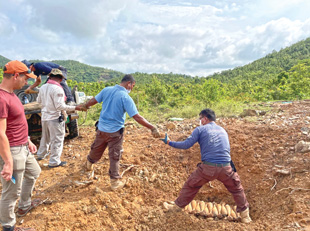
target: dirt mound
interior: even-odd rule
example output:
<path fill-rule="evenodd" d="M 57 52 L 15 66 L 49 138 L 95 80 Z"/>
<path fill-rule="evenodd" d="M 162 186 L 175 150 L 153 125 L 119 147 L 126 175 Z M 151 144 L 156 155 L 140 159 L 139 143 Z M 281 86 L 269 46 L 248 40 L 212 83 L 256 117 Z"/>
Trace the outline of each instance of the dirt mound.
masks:
<path fill-rule="evenodd" d="M 228 131 L 231 145 L 231 155 L 242 181 L 250 206 L 251 215 L 253 222 L 247 225 L 225 220 L 215 220 L 209 221 L 202 217 L 182 212 L 173 214 L 164 212 L 162 205 L 163 201 L 170 201 L 176 198 L 184 182 L 200 161 L 200 153 L 198 144 L 188 150 L 180 150 L 172 148 L 151 137 L 150 132 L 144 128 L 127 127 L 125 133 L 124 151 L 121 171 L 131 168 L 123 174 L 128 182 L 126 188 L 113 193 L 109 188 L 108 164 L 109 162 L 107 152 L 95 168 L 94 173 L 85 172 L 84 163 L 95 135 L 94 128 L 90 127 L 80 128 L 81 136 L 73 140 L 66 141 L 62 160 L 69 162 L 67 167 L 51 169 L 46 168 L 47 160 L 41 161 L 42 173 L 36 184 L 34 197 L 48 199 L 45 203 L 23 218 L 18 218 L 17 225 L 22 221 L 24 226 L 32 226 L 39 230 L 167 230 L 305 230 L 310 227 L 310 152 L 296 154 L 294 146 L 301 140 L 309 142 L 310 138 L 305 128 L 309 127 L 310 119 L 310 104 L 306 101 L 299 102 L 274 104 L 266 115 L 261 116 L 238 118 L 221 118 L 216 122 Z M 219 203 L 224 202 L 234 206 L 233 198 L 219 181 L 213 181 L 211 185 L 206 184 L 200 191 L 194 199 Z M 194 128 L 199 124 L 199 120 L 188 120 L 180 122 L 174 122 L 177 126 L 167 132 L 171 140 L 180 140 L 189 135 Z M 165 124 L 159 126 L 165 131 Z"/>

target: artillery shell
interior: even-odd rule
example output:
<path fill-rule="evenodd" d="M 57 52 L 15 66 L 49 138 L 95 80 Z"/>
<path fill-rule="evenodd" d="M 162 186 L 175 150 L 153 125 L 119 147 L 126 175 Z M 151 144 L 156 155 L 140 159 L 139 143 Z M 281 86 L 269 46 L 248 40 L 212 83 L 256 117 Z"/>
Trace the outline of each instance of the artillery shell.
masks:
<path fill-rule="evenodd" d="M 199 203 L 200 207 L 200 212 L 204 211 L 204 209 L 206 206 L 205 202 L 204 201 L 200 201 Z"/>
<path fill-rule="evenodd" d="M 206 218 L 209 214 L 209 211 L 206 205 L 201 213 L 201 215 L 206 216 Z"/>
<path fill-rule="evenodd" d="M 227 212 L 227 216 L 230 216 L 231 214 L 231 207 L 227 204 L 225 205 Z"/>
<path fill-rule="evenodd" d="M 221 210 L 222 206 L 220 204 L 216 204 L 217 209 L 218 213 L 218 218 L 222 218 Z"/>
<path fill-rule="evenodd" d="M 194 200 L 192 200 L 191 203 L 192 209 L 195 210 L 197 205 L 197 202 Z"/>
<path fill-rule="evenodd" d="M 213 206 L 214 205 L 210 202 L 207 203 L 208 210 L 212 213 Z"/>
<path fill-rule="evenodd" d="M 213 217 L 218 217 L 218 213 L 216 205 L 215 207 L 214 205 L 212 211 Z"/>
<path fill-rule="evenodd" d="M 188 204 L 188 209 L 186 210 L 190 213 L 192 213 L 192 209 L 193 211 L 191 204 L 192 203 Z"/>
<path fill-rule="evenodd" d="M 223 204 L 221 208 L 221 213 L 223 217 L 225 217 L 229 214 L 227 214 L 227 210 L 224 204 Z"/>
<path fill-rule="evenodd" d="M 237 220 L 237 216 L 234 210 L 231 210 L 231 216 L 235 222 Z"/>
<path fill-rule="evenodd" d="M 196 205 L 196 207 L 194 213 L 197 214 L 201 213 L 200 212 L 200 206 L 198 202 Z"/>

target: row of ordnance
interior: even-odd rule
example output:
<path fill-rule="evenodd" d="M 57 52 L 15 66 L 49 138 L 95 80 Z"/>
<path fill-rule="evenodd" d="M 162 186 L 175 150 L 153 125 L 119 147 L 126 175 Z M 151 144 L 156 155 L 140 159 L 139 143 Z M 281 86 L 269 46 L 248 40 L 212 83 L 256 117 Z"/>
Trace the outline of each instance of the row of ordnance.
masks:
<path fill-rule="evenodd" d="M 191 214 L 199 215 L 203 216 L 207 218 L 214 219 L 218 218 L 219 219 L 227 219 L 230 221 L 241 221 L 241 219 L 240 215 L 236 210 L 236 206 L 233 207 L 227 204 L 223 203 L 218 204 L 214 202 L 210 202 L 198 201 L 194 200 L 184 208 L 185 211 Z"/>

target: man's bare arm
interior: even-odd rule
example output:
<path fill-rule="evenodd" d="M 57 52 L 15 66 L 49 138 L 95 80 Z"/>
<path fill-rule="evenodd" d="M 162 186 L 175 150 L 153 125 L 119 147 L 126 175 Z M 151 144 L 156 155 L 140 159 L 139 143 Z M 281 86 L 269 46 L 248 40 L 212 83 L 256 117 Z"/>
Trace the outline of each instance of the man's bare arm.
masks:
<path fill-rule="evenodd" d="M 95 98 L 94 96 L 93 98 L 89 100 L 89 101 L 85 103 L 85 107 L 88 108 L 89 108 L 94 105 L 98 103 L 96 99 Z"/>
<path fill-rule="evenodd" d="M 32 85 L 28 87 L 25 91 L 26 94 L 36 93 L 38 92 L 34 92 L 33 89 L 41 84 L 42 80 L 41 79 L 41 74 Z"/>
<path fill-rule="evenodd" d="M 13 171 L 13 162 L 11 154 L 9 142 L 7 137 L 6 134 L 7 121 L 5 118 L 1 118 L 0 121 L 0 151 L 1 149 L 0 155 L 2 158 L 4 162 L 4 164 L 3 168 L 1 172 L 1 176 L 7 181 L 11 180 L 12 175 Z"/>

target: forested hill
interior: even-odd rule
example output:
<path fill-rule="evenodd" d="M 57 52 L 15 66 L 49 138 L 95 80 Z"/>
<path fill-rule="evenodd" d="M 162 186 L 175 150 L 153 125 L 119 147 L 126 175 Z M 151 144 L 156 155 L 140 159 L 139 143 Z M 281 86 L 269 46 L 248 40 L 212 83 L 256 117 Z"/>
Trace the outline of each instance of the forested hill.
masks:
<path fill-rule="evenodd" d="M 240 82 L 253 82 L 269 80 L 275 77 L 284 71 L 288 71 L 302 60 L 306 59 L 310 59 L 310 38 L 299 42 L 289 47 L 282 49 L 278 52 L 274 51 L 263 58 L 257 60 L 247 65 L 218 73 L 206 77 L 215 79 L 225 83 L 240 84 Z M 121 79 L 124 73 L 100 67 L 95 67 L 72 60 L 54 60 L 54 62 L 67 68 L 68 70 L 68 78 L 77 82 L 106 82 L 107 80 L 112 83 L 117 82 Z M 169 73 L 167 74 L 155 74 L 139 73 L 137 72 L 133 74 L 139 84 L 146 84 L 150 82 L 154 76 L 159 79 L 163 83 L 167 84 L 182 83 L 200 83 L 205 78 L 191 77 L 186 75 Z M 0 67 L 2 67 L 10 60 L 0 55 Z M 43 60 L 29 60 L 32 62 L 38 62 Z"/>
<path fill-rule="evenodd" d="M 10 61 L 10 60 L 0 55 L 0 68 L 2 69 L 6 63 Z"/>
<path fill-rule="evenodd" d="M 77 61 L 71 60 L 54 60 L 50 62 L 53 62 L 63 66 L 67 68 L 68 72 L 68 78 L 72 80 L 74 80 L 78 82 L 92 82 L 105 81 L 113 78 L 117 78 L 117 79 L 124 75 L 123 73 L 116 71 L 100 67 L 96 67 L 81 63 Z M 0 55 L 0 68 L 2 69 L 5 64 L 10 61 L 10 60 Z M 42 62 L 46 60 L 44 60 L 28 60 L 31 62 Z"/>
<path fill-rule="evenodd" d="M 147 84 L 151 83 L 151 82 L 154 77 L 158 79 L 163 83 L 171 85 L 177 83 L 181 84 L 184 83 L 189 83 L 196 80 L 200 82 L 200 78 L 196 77 L 194 78 L 190 76 L 182 74 L 172 74 L 174 73 L 162 74 L 154 73 L 152 74 L 136 72 L 137 73 L 131 73 L 134 77 L 136 81 L 139 85 L 142 84 Z M 121 80 L 122 76 L 118 78 L 114 78 L 107 81 L 109 85 L 112 84 L 119 83 Z"/>
<path fill-rule="evenodd" d="M 240 80 L 255 81 L 259 79 L 262 80 L 268 80 L 277 75 L 283 71 L 287 71 L 291 69 L 294 65 L 298 64 L 300 60 L 309 59 L 310 57 L 310 38 L 299 42 L 289 47 L 282 49 L 278 52 L 274 51 L 263 58 L 257 60 L 247 65 L 240 67 L 235 68 L 232 70 L 223 71 L 220 73 L 216 73 L 212 75 L 208 76 L 209 77 L 217 79 L 223 82 L 229 82 L 233 83 Z"/>

